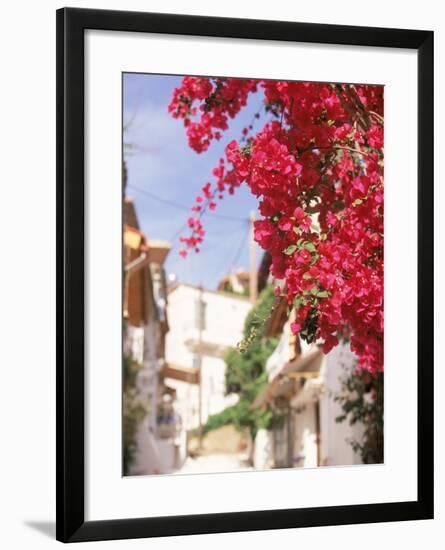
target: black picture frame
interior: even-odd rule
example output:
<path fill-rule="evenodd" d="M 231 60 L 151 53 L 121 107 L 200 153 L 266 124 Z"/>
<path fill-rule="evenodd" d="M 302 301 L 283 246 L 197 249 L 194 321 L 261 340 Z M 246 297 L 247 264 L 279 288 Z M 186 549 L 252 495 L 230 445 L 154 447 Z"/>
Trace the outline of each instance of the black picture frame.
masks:
<path fill-rule="evenodd" d="M 57 342 L 57 539 L 64 542 L 84 541 L 287 528 L 424 519 L 433 518 L 433 32 L 425 31 L 207 17 L 150 13 L 64 8 L 57 11 Z M 312 43 L 415 49 L 418 54 L 418 262 L 418 427 L 417 463 L 418 501 L 294 509 L 108 520 L 104 521 L 84 521 L 84 378 L 84 321 L 85 307 L 84 276 L 85 259 L 84 246 L 84 33 L 88 29 L 204 36 L 230 38 L 290 41 Z"/>

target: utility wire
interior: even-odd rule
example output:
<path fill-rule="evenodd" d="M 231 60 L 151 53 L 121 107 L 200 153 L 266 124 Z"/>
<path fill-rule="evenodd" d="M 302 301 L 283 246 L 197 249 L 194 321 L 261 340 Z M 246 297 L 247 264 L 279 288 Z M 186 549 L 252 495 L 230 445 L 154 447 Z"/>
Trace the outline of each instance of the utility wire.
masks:
<path fill-rule="evenodd" d="M 247 230 L 240 244 L 240 246 L 236 252 L 229 267 L 229 271 L 231 271 L 234 267 L 238 261 L 245 246 L 250 232 L 250 228 L 248 224 L 247 229 Z"/>
<path fill-rule="evenodd" d="M 250 231 L 249 225 L 248 225 L 243 238 L 241 239 L 239 247 L 236 250 L 234 255 L 228 264 L 226 262 L 228 257 L 224 256 L 224 262 L 219 264 L 217 270 L 214 270 L 212 277 L 218 277 L 218 275 L 221 271 L 225 265 L 229 265 L 222 275 L 229 274 L 235 264 L 239 259 L 243 250 L 249 235 Z"/>
<path fill-rule="evenodd" d="M 169 240 L 169 242 L 173 244 L 177 237 L 187 228 L 188 224 L 186 223 L 185 223 L 183 225 L 179 227 L 179 228 L 173 235 Z"/>
<path fill-rule="evenodd" d="M 184 232 L 188 229 L 188 223 L 182 224 L 168 240 L 172 245 L 178 237 Z M 211 248 L 213 248 L 212 240 L 215 236 L 211 230 L 208 230 L 204 239 L 204 248 L 200 248 L 201 252 L 204 250 L 207 250 L 207 244 L 211 244 Z M 238 232 L 244 228 L 242 227 L 234 227 L 236 228 L 229 229 L 224 231 L 224 237 L 230 236 Z M 220 241 L 222 236 L 218 232 L 218 240 Z M 248 223 L 248 220 L 243 220 L 247 223 Z"/>
<path fill-rule="evenodd" d="M 148 191 L 139 188 L 131 184 L 128 184 L 128 187 L 152 199 L 164 204 L 186 211 L 190 212 L 190 207 L 158 196 Z M 210 212 L 206 212 L 207 215 L 217 218 L 228 220 L 230 221 L 245 222 L 248 218 L 243 218 L 231 216 Z"/>

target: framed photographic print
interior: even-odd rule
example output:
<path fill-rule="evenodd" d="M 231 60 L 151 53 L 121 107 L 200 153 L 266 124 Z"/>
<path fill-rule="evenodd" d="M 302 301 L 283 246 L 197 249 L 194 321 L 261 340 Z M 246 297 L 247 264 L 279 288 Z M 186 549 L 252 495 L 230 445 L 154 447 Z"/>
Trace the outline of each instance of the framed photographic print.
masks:
<path fill-rule="evenodd" d="M 57 12 L 57 539 L 67 542 L 433 518 L 433 32 L 423 31 L 63 8 Z"/>

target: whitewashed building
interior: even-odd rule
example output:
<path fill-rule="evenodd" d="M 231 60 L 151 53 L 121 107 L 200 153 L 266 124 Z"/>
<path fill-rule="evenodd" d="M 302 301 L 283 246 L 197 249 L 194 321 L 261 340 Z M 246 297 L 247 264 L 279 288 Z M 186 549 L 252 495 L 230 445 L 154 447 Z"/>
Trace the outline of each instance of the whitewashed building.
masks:
<path fill-rule="evenodd" d="M 133 406 L 140 404 L 145 410 L 145 415 L 138 421 L 133 443 L 134 450 L 130 459 L 124 457 L 124 472 L 129 475 L 146 475 L 168 473 L 175 469 L 180 443 L 179 433 L 180 429 L 174 410 L 174 390 L 165 386 L 162 379 L 161 372 L 165 362 L 165 336 L 168 329 L 168 321 L 166 311 L 167 292 L 164 264 L 170 249 L 170 244 L 164 241 L 149 239 L 140 231 L 133 201 L 126 196 L 124 204 L 124 298 L 123 302 L 124 336 L 124 356 L 136 362 L 138 371 L 135 380 L 135 387 L 136 395 L 132 399 L 129 392 L 125 393 L 125 371 L 124 375 L 124 406 L 124 431 L 126 425 L 128 434 L 132 423 L 130 406 L 132 401 Z"/>
<path fill-rule="evenodd" d="M 342 378 L 355 366 L 356 359 L 347 344 L 339 344 L 326 356 L 316 344 L 308 345 L 291 335 L 288 321 L 284 324 L 279 342 L 274 352 L 269 358 L 266 365 L 269 382 L 264 392 L 258 396 L 253 405 L 257 407 L 272 406 L 281 416 L 281 422 L 270 431 L 260 430 L 255 440 L 254 459 L 255 468 L 311 467 L 337 465 L 351 465 L 361 463 L 361 458 L 352 448 L 349 440 L 360 440 L 363 432 L 363 425 L 357 423 L 352 426 L 347 421 L 339 423 L 335 419 L 342 414 L 340 404 L 333 399 L 340 390 Z"/>
<path fill-rule="evenodd" d="M 166 337 L 166 365 L 164 371 L 164 382 L 176 390 L 176 409 L 181 417 L 183 428 L 187 431 L 195 429 L 204 424 L 209 416 L 219 412 L 236 402 L 237 396 L 225 396 L 225 368 L 224 355 L 229 347 L 234 347 L 242 339 L 245 319 L 251 307 L 251 303 L 247 297 L 220 291 L 213 291 L 186 284 L 177 284 L 168 292 L 168 307 L 169 331 Z"/>

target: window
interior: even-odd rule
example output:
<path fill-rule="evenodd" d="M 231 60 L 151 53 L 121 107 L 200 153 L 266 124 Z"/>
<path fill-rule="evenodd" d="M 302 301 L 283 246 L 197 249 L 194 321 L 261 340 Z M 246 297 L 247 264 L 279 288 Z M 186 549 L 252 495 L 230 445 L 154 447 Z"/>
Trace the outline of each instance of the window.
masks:
<path fill-rule="evenodd" d="M 193 355 L 192 362 L 192 368 L 197 369 L 198 369 L 200 365 L 200 361 L 198 355 Z"/>
<path fill-rule="evenodd" d="M 195 302 L 195 327 L 201 330 L 205 330 L 206 326 L 206 308 L 207 304 L 201 299 L 198 298 Z"/>

